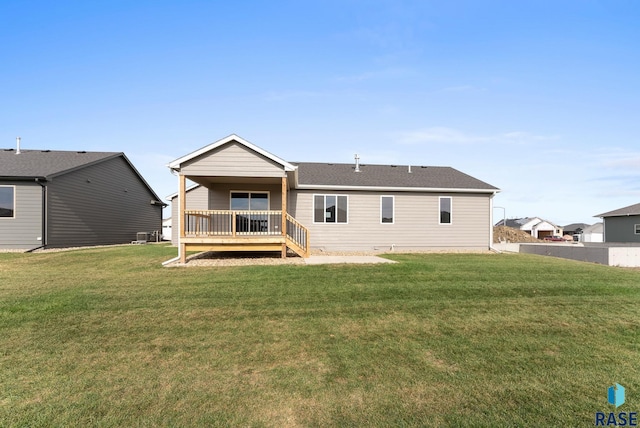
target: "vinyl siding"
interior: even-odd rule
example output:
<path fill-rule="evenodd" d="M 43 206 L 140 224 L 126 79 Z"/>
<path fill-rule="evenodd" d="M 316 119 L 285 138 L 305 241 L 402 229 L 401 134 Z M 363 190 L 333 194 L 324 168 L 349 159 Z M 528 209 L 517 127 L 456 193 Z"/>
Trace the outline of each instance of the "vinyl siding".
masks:
<path fill-rule="evenodd" d="M 204 210 L 209 209 L 209 191 L 206 187 L 200 186 L 187 192 L 186 201 L 186 210 Z M 171 213 L 172 233 L 172 237 L 171 241 L 173 245 L 177 245 L 180 232 L 178 223 L 179 219 L 179 196 L 175 196 L 171 201 Z"/>
<path fill-rule="evenodd" d="M 604 223 L 604 236 L 605 242 L 640 242 L 640 235 L 636 235 L 634 232 L 634 224 L 640 224 L 640 216 L 620 216 L 618 217 L 608 217 L 603 219 Z"/>
<path fill-rule="evenodd" d="M 43 244 L 42 239 L 42 188 L 38 183 L 12 182 L 1 182 L 0 185 L 8 185 L 15 186 L 15 214 L 13 218 L 4 218 L 0 217 L 0 249 L 22 249 L 27 250 L 39 247 Z"/>
<path fill-rule="evenodd" d="M 473 194 L 450 194 L 391 192 L 387 193 L 369 192 L 334 192 L 292 191 L 290 201 L 292 215 L 310 230 L 310 240 L 312 248 L 322 248 L 328 250 L 388 250 L 393 246 L 397 249 L 467 249 L 471 250 L 488 249 L 490 240 L 490 196 Z M 339 194 L 348 196 L 348 223 L 313 224 L 313 194 Z M 394 224 L 380 224 L 380 195 L 394 196 Z M 452 224 L 439 225 L 439 196 L 452 196 Z"/>
<path fill-rule="evenodd" d="M 161 230 L 162 214 L 162 206 L 150 204 L 155 197 L 122 157 L 118 157 L 54 178 L 48 186 L 48 234 L 47 247 L 62 247 L 127 243 L 136 239 L 137 232 L 150 232 Z"/>
<path fill-rule="evenodd" d="M 230 143 L 189 161 L 182 165 L 180 171 L 181 175 L 204 176 L 256 177 L 283 177 L 285 173 L 282 166 L 275 162 L 237 143 Z"/>
<path fill-rule="evenodd" d="M 214 184 L 211 190 L 210 189 L 209 209 L 222 210 L 230 210 L 230 195 L 231 191 L 238 192 L 269 192 L 269 203 L 270 209 L 279 211 L 282 207 L 281 202 L 281 185 L 265 184 L 245 184 L 221 183 L 219 184 Z"/>

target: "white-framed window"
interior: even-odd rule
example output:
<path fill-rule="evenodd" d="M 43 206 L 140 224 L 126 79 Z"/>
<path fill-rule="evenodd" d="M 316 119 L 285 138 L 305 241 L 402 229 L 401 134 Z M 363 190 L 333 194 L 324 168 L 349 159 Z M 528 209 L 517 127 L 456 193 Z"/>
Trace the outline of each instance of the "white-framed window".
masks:
<path fill-rule="evenodd" d="M 452 197 L 445 196 L 441 196 L 439 199 L 439 224 L 452 224 Z"/>
<path fill-rule="evenodd" d="M 314 223 L 348 223 L 348 197 L 344 195 L 314 194 Z"/>
<path fill-rule="evenodd" d="M 380 222 L 383 224 L 394 224 L 394 209 L 395 205 L 394 200 L 394 196 L 389 196 L 382 195 L 380 198 Z"/>
<path fill-rule="evenodd" d="M 15 218 L 15 186 L 0 186 L 0 219 L 5 218 Z"/>
<path fill-rule="evenodd" d="M 638 235 L 640 234 L 640 224 L 635 224 L 634 227 L 635 234 Z"/>

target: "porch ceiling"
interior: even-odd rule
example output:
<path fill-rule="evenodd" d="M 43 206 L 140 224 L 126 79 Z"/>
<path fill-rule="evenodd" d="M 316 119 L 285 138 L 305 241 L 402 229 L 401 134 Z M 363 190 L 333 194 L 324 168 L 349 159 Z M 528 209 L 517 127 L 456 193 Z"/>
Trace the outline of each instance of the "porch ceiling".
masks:
<path fill-rule="evenodd" d="M 222 176 L 187 176 L 188 179 L 201 185 L 206 187 L 210 187 L 217 183 L 227 183 L 250 184 L 281 184 L 281 178 L 277 177 L 244 177 Z"/>

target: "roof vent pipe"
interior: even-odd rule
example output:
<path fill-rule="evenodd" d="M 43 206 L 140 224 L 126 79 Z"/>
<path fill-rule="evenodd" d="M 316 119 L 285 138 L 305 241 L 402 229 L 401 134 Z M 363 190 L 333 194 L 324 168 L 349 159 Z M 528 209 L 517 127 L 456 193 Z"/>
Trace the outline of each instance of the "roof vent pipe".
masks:
<path fill-rule="evenodd" d="M 16 137 L 16 141 L 17 147 L 16 154 L 20 154 L 21 153 L 20 148 L 21 137 Z"/>
<path fill-rule="evenodd" d="M 412 173 L 411 166 L 412 165 L 408 165 L 408 173 L 411 174 Z"/>
<path fill-rule="evenodd" d="M 355 159 L 355 171 L 353 172 L 360 172 L 360 166 L 359 161 L 360 159 L 357 153 L 354 155 Z"/>

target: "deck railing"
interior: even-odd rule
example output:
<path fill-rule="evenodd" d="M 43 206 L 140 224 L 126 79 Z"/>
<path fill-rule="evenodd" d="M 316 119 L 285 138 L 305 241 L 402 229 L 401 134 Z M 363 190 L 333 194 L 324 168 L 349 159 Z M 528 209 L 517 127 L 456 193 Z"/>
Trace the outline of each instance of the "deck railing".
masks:
<path fill-rule="evenodd" d="M 309 230 L 290 215 L 288 213 L 286 216 L 286 224 L 287 228 L 286 233 L 288 238 L 302 250 L 308 255 L 309 247 Z"/>
<path fill-rule="evenodd" d="M 228 236 L 281 235 L 282 211 L 256 211 L 234 210 L 186 210 L 184 218 L 184 230 L 186 236 Z"/>
<path fill-rule="evenodd" d="M 233 237 L 270 236 L 284 235 L 282 231 L 282 211 L 214 210 L 185 210 L 184 215 L 184 233 L 186 237 Z M 298 246 L 293 250 L 306 254 L 305 257 L 309 255 L 309 230 L 290 215 L 286 213 L 286 235 L 288 246 Z"/>

